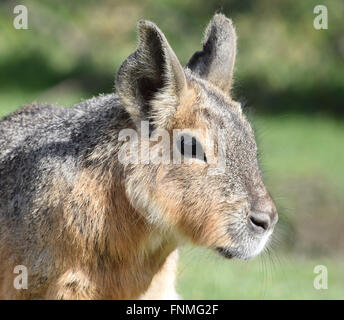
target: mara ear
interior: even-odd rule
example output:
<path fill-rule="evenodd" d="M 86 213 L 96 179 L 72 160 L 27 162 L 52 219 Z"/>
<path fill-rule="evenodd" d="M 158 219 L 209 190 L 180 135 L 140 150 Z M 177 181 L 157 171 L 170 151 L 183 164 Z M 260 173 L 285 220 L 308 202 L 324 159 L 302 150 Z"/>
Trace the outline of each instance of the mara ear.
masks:
<path fill-rule="evenodd" d="M 179 102 L 181 96 L 186 88 L 186 80 L 183 68 L 163 34 L 156 25 L 148 21 L 141 20 L 138 24 L 139 42 L 137 49 L 123 63 L 118 71 L 116 79 L 116 90 L 124 106 L 136 124 L 143 120 L 155 119 L 159 126 L 164 126 L 174 112 Z"/>
<path fill-rule="evenodd" d="M 203 50 L 195 53 L 188 62 L 187 67 L 196 75 L 210 82 L 222 90 L 227 93 L 231 89 L 236 52 L 236 42 L 237 38 L 235 30 L 230 19 L 226 18 L 223 14 L 215 14 L 206 29 L 203 44 Z"/>

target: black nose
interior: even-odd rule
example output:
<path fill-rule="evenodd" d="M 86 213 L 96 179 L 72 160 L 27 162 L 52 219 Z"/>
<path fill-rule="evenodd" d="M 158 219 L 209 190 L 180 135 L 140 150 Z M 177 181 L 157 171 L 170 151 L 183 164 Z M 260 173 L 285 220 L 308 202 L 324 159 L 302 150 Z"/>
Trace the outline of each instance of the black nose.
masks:
<path fill-rule="evenodd" d="M 263 233 L 267 231 L 271 226 L 271 221 L 270 216 L 268 213 L 260 212 L 252 212 L 248 217 L 248 224 L 252 231 L 259 233 Z"/>

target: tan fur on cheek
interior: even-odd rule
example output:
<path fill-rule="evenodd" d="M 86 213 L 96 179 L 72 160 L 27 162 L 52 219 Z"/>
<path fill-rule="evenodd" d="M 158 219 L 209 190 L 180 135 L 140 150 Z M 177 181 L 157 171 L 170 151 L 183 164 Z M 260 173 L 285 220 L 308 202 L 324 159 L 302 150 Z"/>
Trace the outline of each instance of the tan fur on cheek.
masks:
<path fill-rule="evenodd" d="M 154 202 L 165 219 L 166 223 L 170 225 L 188 240 L 193 242 L 198 245 L 202 245 L 208 247 L 213 247 L 219 245 L 230 245 L 230 241 L 227 228 L 229 222 L 229 218 L 218 204 L 214 202 L 211 195 L 203 198 L 198 195 L 197 198 L 193 194 L 194 190 L 189 190 L 189 194 L 185 194 L 185 190 L 177 188 L 174 181 L 167 181 L 166 174 L 163 168 L 160 168 L 157 178 L 159 187 L 154 194 Z M 185 203 L 185 199 L 193 198 L 198 200 L 192 203 Z M 198 170 L 194 168 L 192 170 Z"/>

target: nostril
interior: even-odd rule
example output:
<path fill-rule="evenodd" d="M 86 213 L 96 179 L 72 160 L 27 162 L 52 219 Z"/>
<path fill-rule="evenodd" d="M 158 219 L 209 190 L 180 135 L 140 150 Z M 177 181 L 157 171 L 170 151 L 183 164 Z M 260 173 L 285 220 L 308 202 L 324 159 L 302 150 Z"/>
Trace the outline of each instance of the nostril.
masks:
<path fill-rule="evenodd" d="M 270 223 L 269 217 L 263 213 L 252 213 L 249 217 L 249 223 L 253 230 L 258 232 L 262 232 L 266 231 L 269 227 Z"/>
<path fill-rule="evenodd" d="M 253 225 L 261 228 L 265 230 L 268 228 L 268 223 L 265 221 L 260 220 L 256 217 L 252 216 L 250 216 L 250 220 Z"/>

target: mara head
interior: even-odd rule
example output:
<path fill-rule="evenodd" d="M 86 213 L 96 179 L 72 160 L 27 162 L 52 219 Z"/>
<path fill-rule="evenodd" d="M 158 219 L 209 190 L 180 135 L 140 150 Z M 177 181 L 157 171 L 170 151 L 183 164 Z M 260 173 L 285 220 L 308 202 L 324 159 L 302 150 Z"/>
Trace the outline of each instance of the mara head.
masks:
<path fill-rule="evenodd" d="M 123 135 L 137 142 L 129 152 L 132 161 L 133 150 L 137 151 L 136 161 L 126 164 L 125 186 L 127 195 L 134 208 L 143 214 L 152 226 L 159 228 L 164 232 L 174 234 L 177 239 L 186 239 L 195 243 L 215 250 L 227 258 L 235 257 L 245 259 L 255 256 L 262 251 L 270 236 L 277 220 L 276 208 L 263 182 L 257 158 L 257 147 L 253 131 L 238 102 L 233 101 L 230 95 L 236 52 L 236 33 L 231 21 L 222 14 L 216 14 L 207 27 L 202 50 L 195 52 L 184 69 L 181 65 L 162 32 L 152 22 L 140 21 L 138 25 L 139 33 L 139 42 L 137 50 L 129 56 L 119 69 L 116 80 L 116 88 L 121 101 L 132 121 L 132 128 Z M 126 145 L 124 154 L 128 155 L 128 149 Z"/>

